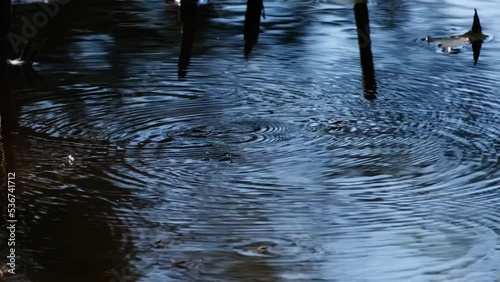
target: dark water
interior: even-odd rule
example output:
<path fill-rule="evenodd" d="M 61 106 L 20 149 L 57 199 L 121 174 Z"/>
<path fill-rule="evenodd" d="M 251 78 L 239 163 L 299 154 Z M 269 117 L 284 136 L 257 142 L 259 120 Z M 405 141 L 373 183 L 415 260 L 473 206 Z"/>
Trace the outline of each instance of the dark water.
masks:
<path fill-rule="evenodd" d="M 19 68 L 11 68 L 11 86 L 18 109 L 18 125 L 12 138 L 18 185 L 18 203 L 23 222 L 19 235 L 19 275 L 10 279 L 25 281 L 492 281 L 500 281 L 500 45 L 494 36 L 500 34 L 500 7 L 496 1 L 382 1 L 369 3 L 373 55 L 378 89 L 377 100 L 363 99 L 360 62 L 352 4 L 321 1 L 266 1 L 266 15 L 258 43 L 249 59 L 243 58 L 242 29 L 245 1 L 230 1 L 203 8 L 186 82 L 177 80 L 180 28 L 175 9 L 166 9 L 162 1 L 133 1 L 84 4 L 75 1 L 66 5 L 42 32 L 46 42 L 38 53 L 35 68 L 39 76 L 31 87 Z M 494 39 L 484 43 L 478 64 L 474 67 L 471 49 L 448 55 L 418 41 L 421 37 L 463 34 L 470 28 L 475 7 L 478 11 L 484 31 Z M 29 13 L 40 8 L 26 5 L 16 7 L 18 13 Z"/>

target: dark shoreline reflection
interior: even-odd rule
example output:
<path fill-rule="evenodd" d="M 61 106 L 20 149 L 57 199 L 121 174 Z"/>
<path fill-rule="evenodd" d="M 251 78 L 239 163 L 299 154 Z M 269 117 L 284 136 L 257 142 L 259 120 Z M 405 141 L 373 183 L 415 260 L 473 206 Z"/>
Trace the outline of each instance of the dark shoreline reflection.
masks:
<path fill-rule="evenodd" d="M 36 195 L 36 199 L 31 195 L 25 200 L 31 209 L 25 212 L 25 221 L 29 229 L 27 244 L 33 262 L 28 269 L 27 277 L 36 277 L 42 281 L 112 281 L 112 279 L 129 281 L 132 277 L 134 281 L 141 276 L 130 262 L 135 253 L 130 233 L 114 209 L 118 208 L 109 202 L 114 201 L 124 202 L 114 198 L 125 197 L 124 192 L 119 190 L 104 180 L 80 180 L 64 179 L 63 183 L 56 181 L 49 181 L 37 187 L 41 193 Z M 74 188 L 56 189 L 51 187 L 58 185 L 63 186 L 74 186 Z M 96 197 L 99 192 L 109 194 L 114 193 L 120 196 L 101 195 Z"/>
<path fill-rule="evenodd" d="M 5 69 L 0 70 L 0 94 L 0 113 L 1 125 L 0 123 L 1 138 L 0 149 L 2 149 L 4 153 L 0 154 L 5 158 L 0 160 L 0 162 L 7 172 L 15 172 L 15 162 L 13 144 L 12 138 L 12 134 L 15 129 L 17 125 L 17 120 L 15 108 L 12 95 L 8 85 L 8 83 Z M 1 190 L 3 193 L 4 187 L 2 184 Z M 2 174 L 3 176 L 7 174 Z"/>
<path fill-rule="evenodd" d="M 370 28 L 369 21 L 368 9 L 366 1 L 361 2 L 363 3 L 356 3 L 354 6 L 354 11 L 357 30 L 359 48 L 363 79 L 364 94 L 365 98 L 370 99 L 376 98 L 377 90 L 377 84 L 375 78 L 373 59 L 371 48 Z"/>
<path fill-rule="evenodd" d="M 10 27 L 10 13 L 2 12 L 0 15 L 0 92 L 0 113 L 1 125 L 0 123 L 1 139 L 2 158 L 0 162 L 6 171 L 2 171 L 2 177 L 7 176 L 6 172 L 15 172 L 15 168 L 14 153 L 12 139 L 12 131 L 16 128 L 17 121 L 13 99 L 8 83 L 7 68 L 6 59 L 7 61 L 7 37 Z M 10 1 L 2 1 L 0 4 L 0 11 L 10 11 L 11 5 Z M 2 195 L 2 208 L 6 197 L 3 195 L 6 185 L 3 185 L 6 179 L 2 179 L 0 190 Z"/>
<path fill-rule="evenodd" d="M 105 157 L 98 154 L 103 147 L 91 141 L 68 141 L 61 137 L 53 137 L 31 131 L 18 125 L 20 109 L 37 102 L 29 98 L 29 94 L 38 90 L 34 88 L 37 74 L 29 63 L 18 66 L 6 65 L 6 59 L 16 55 L 11 51 L 9 56 L 6 36 L 11 29 L 2 12 L 1 26 L 0 77 L 0 111 L 1 117 L 0 164 L 1 182 L 0 195 L 5 199 L 5 172 L 16 172 L 16 198 L 23 199 L 16 204 L 18 220 L 16 231 L 16 274 L 12 279 L 20 279 L 24 276 L 35 281 L 135 281 L 140 279 L 140 274 L 132 263 L 136 252 L 132 239 L 131 231 L 127 227 L 123 210 L 128 203 L 133 202 L 129 191 L 107 179 L 105 174 L 100 172 L 110 170 L 110 163 L 94 172 L 94 164 L 89 172 L 86 164 L 68 165 L 58 158 L 64 152 L 77 153 L 79 157 L 93 158 L 95 162 Z M 68 107 L 66 115 L 79 120 L 85 109 L 75 111 L 74 107 Z M 71 16 L 72 12 L 77 13 L 82 12 L 70 5 L 59 16 Z M 43 34 L 54 35 L 58 27 L 54 23 L 45 28 Z M 7 245 L 0 246 L 0 266 L 4 265 Z M 2 220 L 0 238 L 7 238 Z M 29 40 L 23 51 L 37 51 L 31 48 Z M 18 81 L 27 81 L 30 91 L 23 91 L 25 84 Z M 66 45 L 61 45 L 61 50 L 67 51 Z M 4 212 L 4 199 L 0 206 Z M 51 118 L 58 119 L 55 113 Z"/>
<path fill-rule="evenodd" d="M 10 16 L 11 6 L 11 0 L 6 1 L 0 1 L 0 69 L 2 77 L 5 77 L 5 72 L 7 56 L 7 35 L 10 30 L 10 20 L 11 14 Z"/>
<path fill-rule="evenodd" d="M 59 168 L 60 164 L 55 164 L 50 152 L 65 151 L 73 152 L 91 144 L 60 145 L 60 141 L 42 138 L 27 133 L 22 129 L 17 129 L 17 112 L 4 70 L 0 82 L 1 96 L 1 135 L 0 152 L 2 167 L 2 183 L 6 181 L 4 172 L 16 172 L 16 196 L 23 199 L 21 204 L 17 205 L 18 225 L 16 241 L 19 245 L 15 251 L 22 259 L 17 268 L 16 275 L 24 275 L 42 281 L 111 281 L 113 278 L 120 281 L 129 277 L 137 278 L 141 276 L 131 263 L 135 253 L 130 233 L 123 220 L 123 215 L 117 214 L 116 209 L 124 207 L 113 203 L 125 203 L 130 196 L 128 191 L 105 180 L 105 175 L 95 176 L 92 172 L 78 171 L 78 167 Z M 27 160 L 36 155 L 38 160 L 29 165 Z M 94 175 L 88 179 L 81 179 L 82 175 Z M 8 251 L 2 245 L 0 253 L 3 254 Z M 5 196 L 3 183 L 0 195 Z M 58 173 L 66 173 L 72 174 L 62 177 Z M 91 153 L 96 150 L 92 148 L 85 148 Z M 50 157 L 43 159 L 46 154 Z M 55 170 L 55 175 L 50 171 Z M 3 227 L 1 233 L 5 232 Z"/>
<path fill-rule="evenodd" d="M 2 244 L 0 247 L 0 267 L 5 272 L 6 263 L 10 262 L 6 257 L 11 255 L 10 248 L 15 247 L 6 243 L 10 233 L 7 229 L 7 205 L 9 204 L 7 194 L 10 187 L 9 176 L 17 173 L 14 149 L 13 132 L 17 125 L 17 118 L 12 95 L 8 84 L 7 61 L 7 36 L 10 30 L 10 22 L 11 0 L 7 1 L 0 1 L 0 121 L 0 198 L 0 212 L 2 216 L 0 220 L 0 240 Z M 20 253 L 16 252 L 15 254 L 18 260 Z M 8 219 L 19 219 L 17 213 L 15 218 Z M 20 235 L 17 242 L 22 240 Z M 20 225 L 16 225 L 17 230 Z M 12 268 L 11 264 L 8 269 Z M 13 175 L 17 178 L 18 175 Z"/>

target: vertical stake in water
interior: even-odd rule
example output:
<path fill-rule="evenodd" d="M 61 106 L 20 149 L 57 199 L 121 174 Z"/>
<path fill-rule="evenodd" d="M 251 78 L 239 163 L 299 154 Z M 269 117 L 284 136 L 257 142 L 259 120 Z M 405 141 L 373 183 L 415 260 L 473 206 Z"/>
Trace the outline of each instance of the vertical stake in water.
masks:
<path fill-rule="evenodd" d="M 360 56 L 363 78 L 364 90 L 365 98 L 370 99 L 376 98 L 376 93 L 377 87 L 376 83 L 374 70 L 373 59 L 371 48 L 370 28 L 369 23 L 368 9 L 366 1 L 355 3 L 354 8 L 355 19 L 356 23 Z"/>

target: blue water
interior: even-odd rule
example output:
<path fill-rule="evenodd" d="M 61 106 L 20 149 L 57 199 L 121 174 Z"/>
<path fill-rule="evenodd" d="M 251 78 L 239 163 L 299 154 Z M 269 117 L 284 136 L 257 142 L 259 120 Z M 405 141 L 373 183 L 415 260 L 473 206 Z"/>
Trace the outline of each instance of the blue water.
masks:
<path fill-rule="evenodd" d="M 19 68 L 11 68 L 11 88 L 17 102 L 19 122 L 14 137 L 20 208 L 24 224 L 19 237 L 22 241 L 19 278 L 23 281 L 469 281 L 499 282 L 500 275 L 500 64 L 498 36 L 500 32 L 500 7 L 496 1 L 381 1 L 368 3 L 377 93 L 377 100 L 364 99 L 358 44 L 352 4 L 346 1 L 267 1 L 259 41 L 248 60 L 243 55 L 244 1 L 217 1 L 200 9 L 193 56 L 185 82 L 177 79 L 177 61 L 180 45 L 180 27 L 175 6 L 165 7 L 163 1 L 94 2 L 89 5 L 72 0 L 39 35 L 46 40 L 36 58 L 35 70 L 42 79 L 30 85 Z M 478 65 L 474 65 L 470 47 L 456 54 L 449 54 L 419 42 L 420 38 L 461 34 L 469 31 L 476 7 L 484 32 L 494 38 L 483 44 Z M 19 18 L 38 10 L 39 6 L 15 6 Z"/>

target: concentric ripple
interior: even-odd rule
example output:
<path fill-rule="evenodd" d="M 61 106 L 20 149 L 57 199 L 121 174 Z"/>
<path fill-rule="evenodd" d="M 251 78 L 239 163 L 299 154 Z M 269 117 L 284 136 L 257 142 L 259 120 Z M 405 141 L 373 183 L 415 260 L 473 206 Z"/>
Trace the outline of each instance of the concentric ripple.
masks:
<path fill-rule="evenodd" d="M 40 52 L 38 66 L 44 82 L 29 89 L 13 89 L 19 120 L 12 147 L 0 139 L 1 159 L 14 159 L 18 175 L 23 247 L 22 257 L 28 266 L 30 279 L 40 281 L 152 281 L 443 281 L 497 282 L 500 272 L 500 85 L 498 81 L 500 44 L 494 39 L 484 44 L 479 63 L 474 66 L 466 56 L 440 56 L 414 41 L 425 34 L 452 34 L 470 25 L 471 4 L 463 1 L 376 1 L 369 4 L 377 99 L 369 102 L 363 98 L 363 78 L 351 1 L 267 1 L 259 41 L 248 59 L 243 56 L 243 34 L 244 1 L 218 1 L 201 9 L 191 63 L 185 82 L 177 79 L 177 64 L 181 34 L 176 11 L 171 8 L 159 9 L 160 1 L 132 1 L 86 5 L 75 0 L 75 6 L 64 6 L 68 26 L 47 32 L 49 47 Z M 499 34 L 498 4 L 491 0 L 479 3 L 482 25 L 487 34 Z M 96 17 L 94 26 L 81 14 Z"/>

